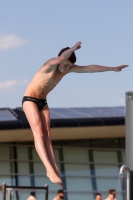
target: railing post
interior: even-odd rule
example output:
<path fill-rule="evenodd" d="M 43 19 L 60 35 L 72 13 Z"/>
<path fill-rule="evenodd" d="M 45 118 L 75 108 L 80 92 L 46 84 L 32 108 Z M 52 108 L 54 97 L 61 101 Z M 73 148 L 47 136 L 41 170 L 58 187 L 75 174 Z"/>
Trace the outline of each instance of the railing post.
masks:
<path fill-rule="evenodd" d="M 4 182 L 2 185 L 2 200 L 6 200 L 6 184 Z"/>
<path fill-rule="evenodd" d="M 130 188 L 132 188 L 133 184 L 133 159 L 132 155 L 133 151 L 133 91 L 129 92 L 126 92 L 126 137 L 125 135 L 126 139 L 126 163 L 127 165 L 130 169 Z M 130 196 L 130 200 L 133 200 L 133 189 L 131 189 Z"/>
<path fill-rule="evenodd" d="M 46 188 L 45 195 L 45 200 L 48 200 L 48 185 L 46 183 L 45 188 Z"/>

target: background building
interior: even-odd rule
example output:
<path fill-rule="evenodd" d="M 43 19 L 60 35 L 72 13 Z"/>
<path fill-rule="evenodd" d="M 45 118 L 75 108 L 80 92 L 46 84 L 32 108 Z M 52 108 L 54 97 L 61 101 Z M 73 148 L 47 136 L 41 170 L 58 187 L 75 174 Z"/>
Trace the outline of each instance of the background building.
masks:
<path fill-rule="evenodd" d="M 114 188 L 117 192 L 117 200 L 122 199 L 124 200 L 125 190 L 125 182 L 119 179 L 119 169 L 125 162 L 125 120 L 124 107 L 98 107 L 94 108 L 50 108 L 51 120 L 51 131 L 54 150 L 57 163 L 62 175 L 66 199 L 67 200 L 73 199 L 74 200 L 93 200 L 96 192 L 100 192 L 104 198 L 106 198 L 108 190 Z M 57 185 L 50 182 L 45 174 L 45 169 L 35 150 L 33 140 L 33 136 L 30 128 L 23 111 L 22 108 L 11 109 L 7 108 L 1 108 L 0 111 L 0 185 L 5 181 L 7 185 L 26 186 L 43 186 L 48 183 L 49 187 L 49 200 L 56 196 L 57 190 L 59 189 Z M 16 197 L 16 193 L 13 194 L 13 199 L 22 200 L 27 198 L 30 191 L 21 191 Z M 44 199 L 44 192 L 40 192 L 40 191 L 36 193 L 37 199 Z"/>

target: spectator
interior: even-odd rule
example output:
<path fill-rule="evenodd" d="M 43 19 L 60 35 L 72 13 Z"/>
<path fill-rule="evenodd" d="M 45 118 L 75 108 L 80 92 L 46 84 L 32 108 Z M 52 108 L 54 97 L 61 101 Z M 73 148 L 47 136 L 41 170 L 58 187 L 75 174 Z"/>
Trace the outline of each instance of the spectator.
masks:
<path fill-rule="evenodd" d="M 52 200 L 64 200 L 64 191 L 62 190 L 58 190 L 57 193 L 58 195 Z"/>
<path fill-rule="evenodd" d="M 95 200 L 102 200 L 102 196 L 101 193 L 96 193 Z"/>
<path fill-rule="evenodd" d="M 31 192 L 29 198 L 26 200 L 36 200 L 35 196 L 35 192 Z"/>
<path fill-rule="evenodd" d="M 116 200 L 116 190 L 114 189 L 110 189 L 108 192 L 108 198 L 107 196 L 106 200 Z"/>

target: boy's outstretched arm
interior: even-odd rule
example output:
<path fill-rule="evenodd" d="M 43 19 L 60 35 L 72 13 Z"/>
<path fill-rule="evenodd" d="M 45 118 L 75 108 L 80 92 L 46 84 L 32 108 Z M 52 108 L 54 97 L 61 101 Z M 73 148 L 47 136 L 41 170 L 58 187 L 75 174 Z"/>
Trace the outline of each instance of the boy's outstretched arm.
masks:
<path fill-rule="evenodd" d="M 105 66 L 97 65 L 91 64 L 93 65 L 83 66 L 73 65 L 73 66 L 70 70 L 69 72 L 84 73 L 89 73 L 100 72 L 113 71 L 118 72 L 127 67 L 129 66 L 127 65 L 122 65 L 114 67 Z"/>

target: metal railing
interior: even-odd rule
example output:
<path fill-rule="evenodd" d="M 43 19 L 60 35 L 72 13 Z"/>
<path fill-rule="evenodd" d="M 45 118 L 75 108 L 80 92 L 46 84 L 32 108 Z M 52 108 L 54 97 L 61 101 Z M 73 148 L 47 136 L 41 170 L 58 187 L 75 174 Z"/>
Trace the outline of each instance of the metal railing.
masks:
<path fill-rule="evenodd" d="M 124 166 L 121 166 L 119 174 L 123 174 L 125 169 L 126 172 L 127 174 L 127 182 L 126 195 L 126 200 L 130 200 L 130 170 L 128 166 L 126 165 L 122 165 Z"/>
<path fill-rule="evenodd" d="M 35 191 L 36 190 L 44 190 L 44 200 L 48 200 L 48 185 L 46 185 L 43 187 L 37 187 L 23 186 L 9 186 L 5 184 L 7 183 L 3 183 L 0 187 L 0 190 L 2 190 L 2 200 L 6 200 L 6 191 L 8 191 L 8 200 L 11 200 L 11 191 L 15 190 L 13 191 L 27 190 L 31 190 L 29 191 L 33 190 Z"/>

